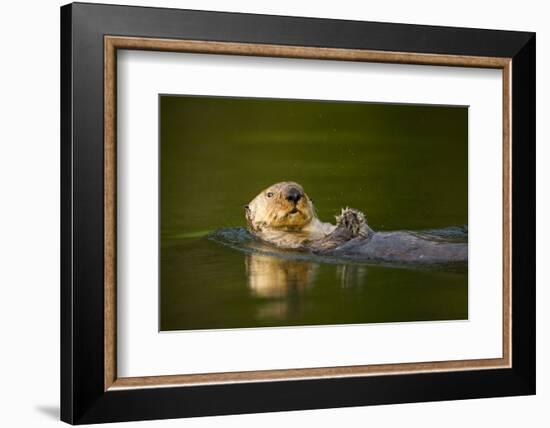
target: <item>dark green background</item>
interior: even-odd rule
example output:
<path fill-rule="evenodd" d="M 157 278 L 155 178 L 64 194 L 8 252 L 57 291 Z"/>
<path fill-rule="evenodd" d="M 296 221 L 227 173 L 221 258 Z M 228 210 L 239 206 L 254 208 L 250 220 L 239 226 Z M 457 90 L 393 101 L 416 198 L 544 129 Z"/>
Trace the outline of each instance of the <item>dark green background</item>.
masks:
<path fill-rule="evenodd" d="M 399 105 L 335 102 L 162 95 L 160 100 L 160 210 L 161 330 L 433 320 L 467 318 L 467 269 L 416 269 L 379 266 L 350 266 L 312 262 L 316 273 L 313 284 L 305 289 L 287 291 L 276 297 L 257 296 L 247 285 L 245 254 L 206 239 L 207 232 L 224 227 L 245 226 L 243 206 L 264 188 L 278 181 L 298 181 L 314 200 L 320 220 L 331 222 L 342 206 L 351 206 L 363 210 L 374 230 L 412 229 L 417 230 L 467 224 L 467 160 L 468 111 L 466 107 Z M 343 281 L 342 270 L 352 273 Z"/>

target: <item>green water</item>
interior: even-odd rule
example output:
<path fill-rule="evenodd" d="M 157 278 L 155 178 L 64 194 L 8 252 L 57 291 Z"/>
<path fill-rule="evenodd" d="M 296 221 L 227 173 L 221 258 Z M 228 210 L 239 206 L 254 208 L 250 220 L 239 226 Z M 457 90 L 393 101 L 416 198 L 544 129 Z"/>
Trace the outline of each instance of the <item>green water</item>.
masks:
<path fill-rule="evenodd" d="M 467 150 L 468 108 L 454 107 L 204 97 L 160 96 L 160 330 L 172 330 L 467 319 L 467 266 L 424 267 L 371 265 L 296 259 L 238 250 L 207 238 L 208 233 L 223 228 L 244 226 L 244 205 L 264 188 L 278 181 L 297 181 L 314 200 L 320 220 L 331 221 L 343 206 L 355 207 L 365 212 L 371 227 L 376 230 L 422 230 L 467 224 Z"/>

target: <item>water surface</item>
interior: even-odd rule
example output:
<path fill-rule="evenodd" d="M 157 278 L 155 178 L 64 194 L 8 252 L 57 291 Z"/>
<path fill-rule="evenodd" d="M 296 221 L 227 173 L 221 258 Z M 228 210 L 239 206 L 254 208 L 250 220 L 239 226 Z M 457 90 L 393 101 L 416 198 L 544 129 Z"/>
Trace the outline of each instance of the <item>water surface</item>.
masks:
<path fill-rule="evenodd" d="M 376 230 L 414 230 L 443 229 L 444 238 L 466 240 L 467 208 L 467 109 L 462 107 L 425 106 L 208 97 L 160 96 L 160 272 L 161 330 L 173 330 L 414 321 L 467 319 L 467 265 L 409 266 L 370 264 L 347 260 L 327 260 L 257 247 L 246 237 L 243 206 L 262 189 L 278 181 L 297 181 L 314 200 L 319 218 L 330 222 L 343 206 L 355 207 L 365 212 L 371 227 Z"/>

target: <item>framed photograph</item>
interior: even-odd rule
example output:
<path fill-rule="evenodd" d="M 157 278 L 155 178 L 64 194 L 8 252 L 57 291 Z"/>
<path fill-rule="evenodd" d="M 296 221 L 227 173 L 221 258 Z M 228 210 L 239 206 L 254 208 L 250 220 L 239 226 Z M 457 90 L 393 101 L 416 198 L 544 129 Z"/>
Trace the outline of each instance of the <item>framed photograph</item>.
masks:
<path fill-rule="evenodd" d="M 75 424 L 535 394 L 535 37 L 533 33 L 75 3 L 61 7 L 61 250 L 61 419 Z"/>

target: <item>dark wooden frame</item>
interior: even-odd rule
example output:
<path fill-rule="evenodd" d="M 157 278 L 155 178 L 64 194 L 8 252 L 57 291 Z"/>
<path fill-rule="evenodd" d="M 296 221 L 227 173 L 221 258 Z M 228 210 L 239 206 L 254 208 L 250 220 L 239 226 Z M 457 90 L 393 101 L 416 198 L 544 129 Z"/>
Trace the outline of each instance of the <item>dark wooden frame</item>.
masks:
<path fill-rule="evenodd" d="M 86 423 L 375 404 L 533 394 L 535 386 L 535 35 L 530 33 L 376 23 L 87 4 L 72 4 L 61 8 L 61 233 L 61 420 L 72 423 Z M 427 362 L 413 367 L 351 369 L 344 378 L 329 368 L 311 368 L 309 374 L 263 372 L 259 375 L 206 375 L 207 386 L 181 377 L 117 379 L 114 360 L 116 315 L 114 309 L 115 285 L 115 167 L 114 148 L 116 117 L 114 91 L 116 67 L 113 60 L 117 48 L 184 51 L 309 58 L 436 64 L 502 68 L 504 87 L 504 239 L 511 251 L 505 252 L 504 329 L 505 346 L 501 361 L 441 367 Z"/>

